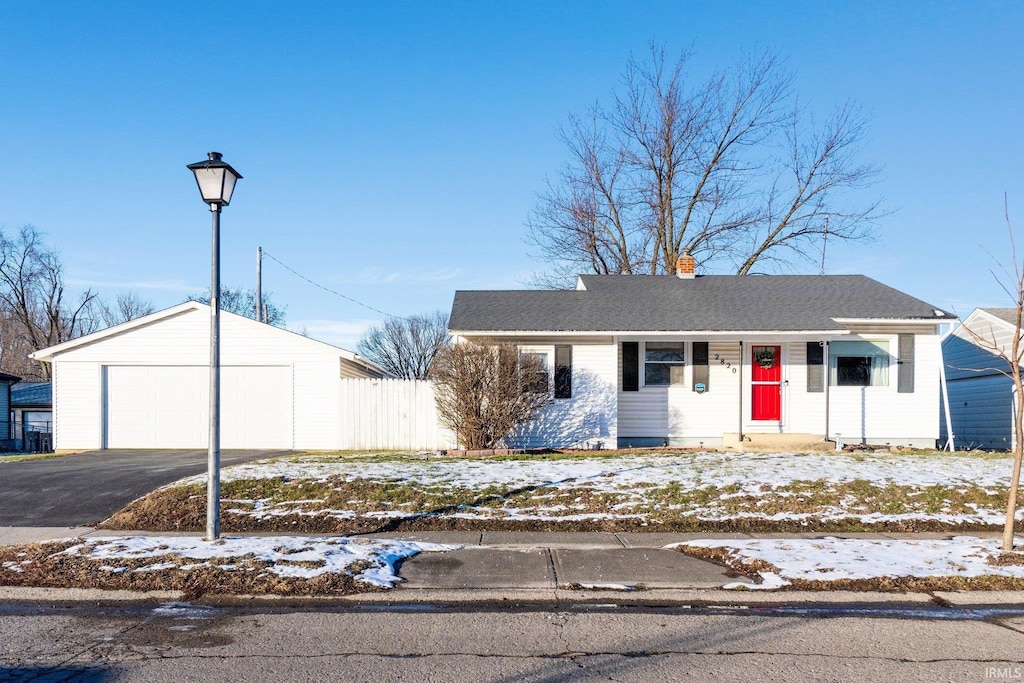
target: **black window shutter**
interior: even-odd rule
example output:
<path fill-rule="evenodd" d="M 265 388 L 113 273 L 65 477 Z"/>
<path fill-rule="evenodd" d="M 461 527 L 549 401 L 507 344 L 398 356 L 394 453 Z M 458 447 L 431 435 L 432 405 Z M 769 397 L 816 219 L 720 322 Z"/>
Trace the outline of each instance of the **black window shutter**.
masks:
<path fill-rule="evenodd" d="M 706 392 L 709 388 L 709 342 L 693 342 L 692 346 L 693 368 L 693 390 L 697 391 L 697 384 L 703 384 Z"/>
<path fill-rule="evenodd" d="M 898 334 L 899 363 L 898 376 L 898 393 L 914 393 L 914 359 L 915 339 L 913 334 Z"/>
<path fill-rule="evenodd" d="M 824 392 L 824 345 L 820 342 L 806 342 L 807 392 Z"/>
<path fill-rule="evenodd" d="M 622 342 L 622 391 L 628 391 L 635 392 L 639 390 L 639 342 Z"/>
<path fill-rule="evenodd" d="M 567 399 L 572 397 L 572 346 L 568 345 L 555 345 L 555 372 L 554 379 L 555 385 L 554 398 L 559 399 Z"/>

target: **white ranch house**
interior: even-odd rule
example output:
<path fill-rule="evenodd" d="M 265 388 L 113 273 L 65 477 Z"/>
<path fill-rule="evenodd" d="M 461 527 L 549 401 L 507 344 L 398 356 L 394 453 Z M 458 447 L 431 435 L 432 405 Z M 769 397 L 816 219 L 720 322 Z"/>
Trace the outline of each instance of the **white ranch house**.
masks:
<path fill-rule="evenodd" d="M 505 440 L 510 447 L 563 447 L 720 446 L 775 433 L 805 440 L 934 447 L 939 436 L 940 327 L 955 320 L 955 316 L 864 276 L 687 276 L 580 275 L 576 290 L 458 291 L 453 304 L 449 329 L 460 343 L 511 343 L 525 353 L 538 354 L 549 369 L 554 401 L 532 425 Z"/>

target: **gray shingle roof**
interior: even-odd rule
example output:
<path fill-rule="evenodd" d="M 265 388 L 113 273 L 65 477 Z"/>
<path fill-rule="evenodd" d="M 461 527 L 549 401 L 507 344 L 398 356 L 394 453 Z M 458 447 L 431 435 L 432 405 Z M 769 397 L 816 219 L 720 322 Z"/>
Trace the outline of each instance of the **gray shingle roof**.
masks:
<path fill-rule="evenodd" d="M 33 406 L 52 405 L 51 382 L 19 382 L 12 385 L 11 390 L 11 404 L 15 406 Z"/>
<path fill-rule="evenodd" d="M 861 275 L 814 276 L 798 275 L 747 276 L 703 276 L 690 280 L 669 276 L 581 276 L 585 290 L 555 290 L 456 291 L 449 327 L 454 331 L 557 331 L 561 332 L 644 331 L 779 331 L 790 330 L 826 331 L 846 329 L 832 319 L 836 318 L 952 320 L 956 317 L 920 300 Z"/>
<path fill-rule="evenodd" d="M 1017 319 L 1016 317 L 1017 313 L 1017 308 L 982 308 L 982 310 L 1012 325 L 1016 325 Z"/>

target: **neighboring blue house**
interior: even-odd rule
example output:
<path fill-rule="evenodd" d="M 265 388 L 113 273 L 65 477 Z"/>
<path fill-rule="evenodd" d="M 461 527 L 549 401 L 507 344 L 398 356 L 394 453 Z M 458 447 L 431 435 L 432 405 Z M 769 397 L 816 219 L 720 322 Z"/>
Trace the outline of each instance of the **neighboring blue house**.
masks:
<path fill-rule="evenodd" d="M 52 386 L 50 382 L 16 382 L 10 389 L 11 438 L 17 442 L 15 446 L 18 450 L 41 451 L 51 451 L 53 442 L 52 435 Z"/>
<path fill-rule="evenodd" d="M 1011 369 L 1003 355 L 1012 357 L 1011 349 L 1016 326 L 1016 308 L 989 308 L 976 309 L 943 339 L 942 348 L 948 385 L 949 407 L 955 446 L 961 449 L 1009 450 L 1014 446 L 1013 423 L 1014 392 L 1012 379 L 1005 374 Z M 943 420 L 941 440 L 945 440 L 948 435 Z"/>
<path fill-rule="evenodd" d="M 19 377 L 6 373 L 0 372 L 0 411 L 0 415 L 11 415 L 12 395 L 12 385 L 19 381 Z M 12 441 L 14 431 L 9 417 L 6 421 L 0 422 L 0 450 L 5 451 L 16 450 L 16 446 Z"/>

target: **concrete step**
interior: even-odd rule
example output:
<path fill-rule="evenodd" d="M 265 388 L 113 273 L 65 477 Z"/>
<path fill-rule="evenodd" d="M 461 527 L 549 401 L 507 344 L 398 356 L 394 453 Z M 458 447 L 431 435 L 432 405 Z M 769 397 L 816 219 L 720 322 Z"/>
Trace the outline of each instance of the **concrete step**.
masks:
<path fill-rule="evenodd" d="M 742 452 L 830 452 L 835 450 L 835 443 L 831 441 L 826 441 L 821 434 L 796 433 L 745 433 L 741 442 L 738 433 L 724 433 L 723 438 L 723 447 Z"/>

